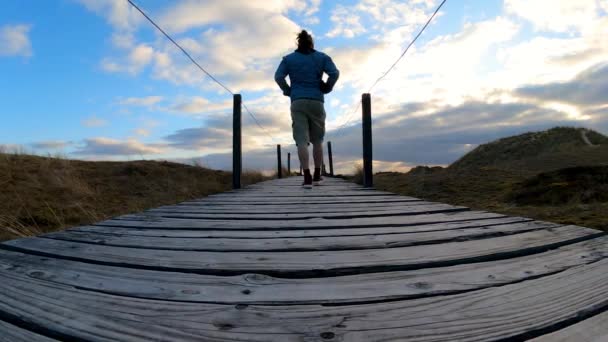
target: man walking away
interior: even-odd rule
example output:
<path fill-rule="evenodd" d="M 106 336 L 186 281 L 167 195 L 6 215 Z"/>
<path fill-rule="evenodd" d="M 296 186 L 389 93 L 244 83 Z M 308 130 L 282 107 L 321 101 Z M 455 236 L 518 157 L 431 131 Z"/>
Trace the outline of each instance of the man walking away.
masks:
<path fill-rule="evenodd" d="M 313 38 L 306 30 L 302 30 L 297 37 L 297 50 L 283 58 L 275 74 L 275 80 L 285 95 L 291 98 L 291 110 L 293 137 L 298 148 L 298 156 L 304 172 L 303 188 L 311 189 L 313 184 L 319 185 L 321 181 L 321 169 L 323 162 L 323 141 L 325 133 L 325 123 L 326 115 L 324 107 L 324 95 L 331 92 L 339 77 L 339 71 L 329 56 L 314 49 Z M 310 171 L 308 146 L 311 142 L 313 146 L 314 176 Z M 323 72 L 328 75 L 327 83 L 322 80 Z M 284 79 L 289 75 L 290 85 Z"/>

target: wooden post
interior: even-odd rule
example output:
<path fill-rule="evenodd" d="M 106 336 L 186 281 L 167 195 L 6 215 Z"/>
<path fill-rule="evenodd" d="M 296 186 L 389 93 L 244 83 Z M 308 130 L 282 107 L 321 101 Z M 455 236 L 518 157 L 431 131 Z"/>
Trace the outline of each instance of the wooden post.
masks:
<path fill-rule="evenodd" d="M 330 176 L 334 176 L 333 162 L 332 147 L 331 141 L 328 141 L 327 143 L 329 162 Z"/>
<path fill-rule="evenodd" d="M 233 189 L 241 189 L 242 160 L 241 130 L 241 113 L 242 99 L 240 94 L 235 94 L 233 98 L 233 183 Z"/>
<path fill-rule="evenodd" d="M 277 165 L 278 177 L 279 179 L 282 178 L 282 171 L 281 152 L 281 146 L 279 143 L 277 146 Z"/>
<path fill-rule="evenodd" d="M 291 175 L 291 153 L 288 153 L 287 155 L 288 159 L 287 163 L 288 175 L 286 176 L 290 177 Z"/>
<path fill-rule="evenodd" d="M 364 187 L 373 187 L 373 168 L 372 163 L 373 159 L 372 146 L 372 140 L 371 97 L 369 93 L 362 94 L 362 118 L 363 152 L 363 165 Z"/>

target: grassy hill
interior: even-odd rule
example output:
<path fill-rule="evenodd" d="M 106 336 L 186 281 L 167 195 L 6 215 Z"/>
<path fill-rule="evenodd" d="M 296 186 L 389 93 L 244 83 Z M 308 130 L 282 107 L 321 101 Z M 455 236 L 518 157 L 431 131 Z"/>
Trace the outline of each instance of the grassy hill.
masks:
<path fill-rule="evenodd" d="M 481 145 L 446 168 L 417 167 L 406 173 L 378 173 L 375 178 L 376 188 L 430 200 L 468 206 L 478 210 L 487 210 L 568 224 L 574 224 L 608 230 L 608 198 L 605 194 L 608 189 L 608 137 L 587 129 L 559 127 L 547 131 L 522 134 Z"/>
<path fill-rule="evenodd" d="M 19 154 L 0 154 L 0 227 L 0 240 L 33 235 L 56 230 L 71 226 L 88 224 L 115 216 L 135 212 L 154 207 L 171 204 L 228 190 L 231 186 L 231 173 L 207 169 L 200 167 L 168 162 L 146 161 L 114 162 L 93 162 L 43 157 Z M 244 184 L 250 184 L 264 179 L 261 173 L 247 172 L 243 178 Z"/>

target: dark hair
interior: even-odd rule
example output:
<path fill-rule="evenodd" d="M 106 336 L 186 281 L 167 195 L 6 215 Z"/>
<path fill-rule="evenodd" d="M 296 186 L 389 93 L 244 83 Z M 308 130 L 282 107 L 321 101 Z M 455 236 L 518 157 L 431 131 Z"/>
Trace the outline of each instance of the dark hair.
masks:
<path fill-rule="evenodd" d="M 303 30 L 298 34 L 297 38 L 298 50 L 311 50 L 314 48 L 314 44 L 312 36 L 305 30 Z"/>

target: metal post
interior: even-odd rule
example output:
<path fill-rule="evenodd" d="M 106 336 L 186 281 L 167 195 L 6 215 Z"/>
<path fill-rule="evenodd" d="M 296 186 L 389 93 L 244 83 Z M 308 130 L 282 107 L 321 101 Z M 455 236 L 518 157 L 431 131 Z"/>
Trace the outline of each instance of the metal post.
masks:
<path fill-rule="evenodd" d="M 363 165 L 364 187 L 373 187 L 373 170 L 372 163 L 373 159 L 372 148 L 372 140 L 371 97 L 369 93 L 362 94 L 362 118 L 363 152 Z"/>
<path fill-rule="evenodd" d="M 242 99 L 240 94 L 235 94 L 233 98 L 233 183 L 233 189 L 241 189 L 242 160 L 241 130 L 241 113 Z"/>
<path fill-rule="evenodd" d="M 287 175 L 288 177 L 291 176 L 291 153 L 288 153 L 287 155 L 288 159 L 287 163 L 288 175 Z"/>
<path fill-rule="evenodd" d="M 332 147 L 331 141 L 328 141 L 327 143 L 329 162 L 330 176 L 334 176 L 333 162 Z"/>
<path fill-rule="evenodd" d="M 282 173 L 281 150 L 281 146 L 279 143 L 277 146 L 277 167 L 278 177 L 279 179 L 282 178 Z"/>

